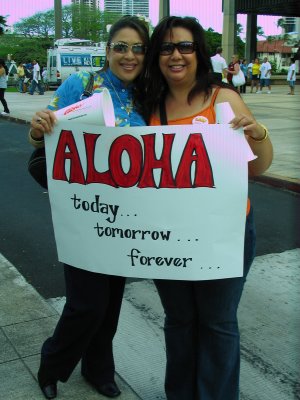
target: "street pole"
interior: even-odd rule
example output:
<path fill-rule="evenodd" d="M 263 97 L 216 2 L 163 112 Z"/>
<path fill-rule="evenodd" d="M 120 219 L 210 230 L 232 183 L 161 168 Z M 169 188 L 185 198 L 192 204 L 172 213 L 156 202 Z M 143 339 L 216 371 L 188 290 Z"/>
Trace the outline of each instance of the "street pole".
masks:
<path fill-rule="evenodd" d="M 163 19 L 162 18 L 170 15 L 170 1 L 168 0 L 159 0 L 159 20 Z"/>
<path fill-rule="evenodd" d="M 55 40 L 63 38 L 62 37 L 62 7 L 61 0 L 54 0 L 54 6 L 55 24 Z"/>
<path fill-rule="evenodd" d="M 223 0 L 223 27 L 222 40 L 223 56 L 227 62 L 230 62 L 230 58 L 236 51 L 236 0 Z"/>

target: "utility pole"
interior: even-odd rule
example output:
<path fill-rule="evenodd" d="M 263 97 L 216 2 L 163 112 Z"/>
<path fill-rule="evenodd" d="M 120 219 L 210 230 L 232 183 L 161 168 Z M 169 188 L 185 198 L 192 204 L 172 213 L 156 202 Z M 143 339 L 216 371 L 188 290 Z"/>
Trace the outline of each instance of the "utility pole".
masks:
<path fill-rule="evenodd" d="M 159 20 L 163 19 L 162 18 L 170 15 L 170 0 L 159 0 Z"/>
<path fill-rule="evenodd" d="M 55 24 L 55 40 L 63 38 L 62 37 L 62 5 L 61 0 L 54 0 L 54 6 Z"/>

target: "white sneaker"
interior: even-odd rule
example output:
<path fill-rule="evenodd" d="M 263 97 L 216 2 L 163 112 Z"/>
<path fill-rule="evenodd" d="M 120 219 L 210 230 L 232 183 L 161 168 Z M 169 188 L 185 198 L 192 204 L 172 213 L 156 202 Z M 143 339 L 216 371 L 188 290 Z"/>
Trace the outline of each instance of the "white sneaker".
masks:
<path fill-rule="evenodd" d="M 267 94 L 271 94 L 271 91 L 267 91 Z"/>
<path fill-rule="evenodd" d="M 11 114 L 6 112 L 1 112 L 1 115 L 5 116 Z"/>
<path fill-rule="evenodd" d="M 263 92 L 261 91 L 257 91 L 256 94 L 261 94 Z"/>

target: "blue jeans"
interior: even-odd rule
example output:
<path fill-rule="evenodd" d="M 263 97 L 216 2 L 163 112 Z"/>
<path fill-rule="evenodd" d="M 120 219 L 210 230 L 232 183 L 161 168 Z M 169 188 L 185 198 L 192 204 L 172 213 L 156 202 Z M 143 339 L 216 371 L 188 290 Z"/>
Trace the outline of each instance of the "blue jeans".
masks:
<path fill-rule="evenodd" d="M 19 78 L 19 83 L 18 81 L 19 85 L 19 92 L 22 93 L 23 93 L 24 89 L 23 91 L 24 78 Z"/>
<path fill-rule="evenodd" d="M 155 284 L 159 293 L 165 313 L 165 333 L 167 364 L 166 368 L 165 387 L 167 400 L 239 400 L 240 350 L 240 340 L 237 317 L 237 310 L 247 275 L 255 255 L 255 246 L 256 236 L 252 208 L 246 220 L 245 235 L 244 260 L 244 276 L 240 278 L 235 278 L 205 281 L 185 281 L 155 280 Z"/>
<path fill-rule="evenodd" d="M 29 93 L 30 93 L 32 96 L 35 90 L 37 86 L 38 87 L 39 93 L 40 94 L 44 94 L 43 89 L 39 80 L 38 84 L 35 80 L 34 81 L 33 79 L 31 84 Z"/>

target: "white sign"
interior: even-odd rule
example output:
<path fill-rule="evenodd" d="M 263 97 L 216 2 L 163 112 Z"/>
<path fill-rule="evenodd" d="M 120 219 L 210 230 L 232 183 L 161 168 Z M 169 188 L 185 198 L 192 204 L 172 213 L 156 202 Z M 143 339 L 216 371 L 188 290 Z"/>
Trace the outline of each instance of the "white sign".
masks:
<path fill-rule="evenodd" d="M 113 128 L 92 126 L 66 121 L 58 123 L 54 133 L 46 138 L 48 185 L 59 261 L 90 271 L 129 277 L 191 280 L 216 279 L 242 276 L 244 239 L 248 184 L 248 163 L 254 156 L 242 132 L 233 130 L 227 125 L 190 125 L 180 126 Z"/>

